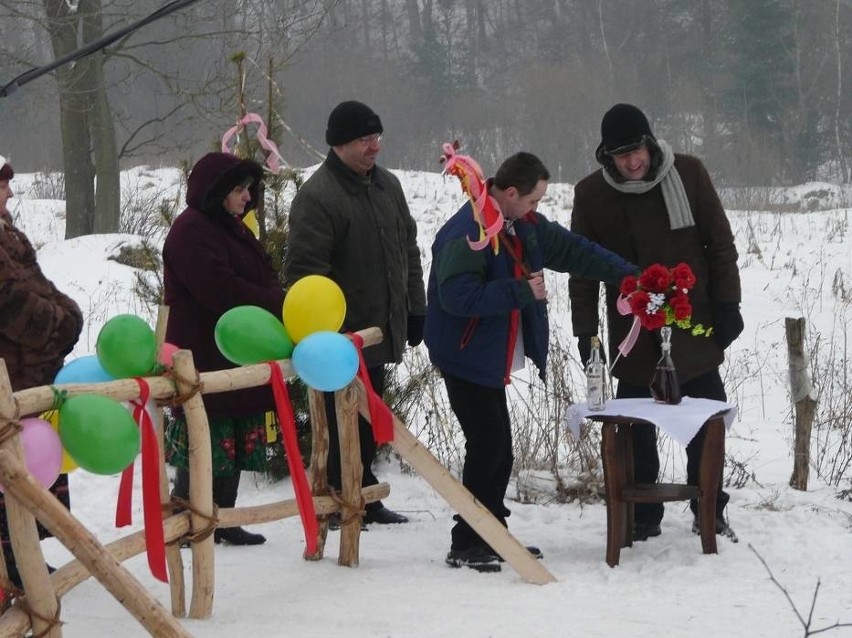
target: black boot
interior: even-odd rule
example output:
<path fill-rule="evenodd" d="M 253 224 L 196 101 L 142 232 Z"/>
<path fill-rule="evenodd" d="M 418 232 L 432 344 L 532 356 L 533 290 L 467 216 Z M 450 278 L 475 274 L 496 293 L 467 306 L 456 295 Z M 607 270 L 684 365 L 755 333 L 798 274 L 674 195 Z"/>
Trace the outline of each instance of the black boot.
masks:
<path fill-rule="evenodd" d="M 229 528 L 219 528 L 214 531 L 214 540 L 216 544 L 223 543 L 240 546 L 251 545 L 259 545 L 265 543 L 266 539 L 263 535 L 249 532 L 240 527 L 233 527 Z"/>
<path fill-rule="evenodd" d="M 408 523 L 409 519 L 405 516 L 388 509 L 380 502 L 375 502 L 367 505 L 365 509 L 365 514 L 363 520 L 364 524 L 379 524 L 383 525 L 392 524 L 399 524 Z"/>
<path fill-rule="evenodd" d="M 213 501 L 219 508 L 231 508 L 235 506 L 240 479 L 240 472 L 238 469 L 232 476 L 213 477 Z M 219 528 L 214 531 L 214 541 L 218 544 L 222 542 L 233 545 L 259 545 L 265 543 L 266 539 L 263 535 L 249 532 L 240 527 L 232 527 L 230 528 Z"/>

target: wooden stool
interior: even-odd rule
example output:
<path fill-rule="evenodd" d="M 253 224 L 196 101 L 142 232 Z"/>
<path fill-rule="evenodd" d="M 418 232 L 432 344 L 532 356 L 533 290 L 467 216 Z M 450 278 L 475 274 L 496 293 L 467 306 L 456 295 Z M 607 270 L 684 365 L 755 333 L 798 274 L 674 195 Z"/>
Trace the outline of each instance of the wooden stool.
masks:
<path fill-rule="evenodd" d="M 697 499 L 699 512 L 698 516 L 703 554 L 717 553 L 715 522 L 717 490 L 724 458 L 725 438 L 725 427 L 722 412 L 708 419 L 705 423 L 707 430 L 701 454 L 698 486 L 679 484 L 635 484 L 630 427 L 634 424 L 654 424 L 647 420 L 621 416 L 587 415 L 586 419 L 602 422 L 602 454 L 607 512 L 607 538 L 606 561 L 612 568 L 619 563 L 621 547 L 632 547 L 634 503 L 650 503 Z"/>

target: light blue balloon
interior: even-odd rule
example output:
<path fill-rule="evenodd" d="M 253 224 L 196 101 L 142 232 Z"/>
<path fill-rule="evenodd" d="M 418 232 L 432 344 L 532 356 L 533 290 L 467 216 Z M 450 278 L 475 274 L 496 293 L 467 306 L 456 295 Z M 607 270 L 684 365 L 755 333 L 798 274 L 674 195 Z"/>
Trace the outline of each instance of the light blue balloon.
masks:
<path fill-rule="evenodd" d="M 308 335 L 296 345 L 292 353 L 291 362 L 296 373 L 310 388 L 322 391 L 337 391 L 347 386 L 356 375 L 359 365 L 358 353 L 352 342 L 342 334 L 329 331 L 320 331 Z"/>
<path fill-rule="evenodd" d="M 102 367 L 98 358 L 96 355 L 87 355 L 76 359 L 66 364 L 57 374 L 54 380 L 54 384 L 82 383 L 92 383 L 114 381 L 116 378 L 111 375 Z"/>

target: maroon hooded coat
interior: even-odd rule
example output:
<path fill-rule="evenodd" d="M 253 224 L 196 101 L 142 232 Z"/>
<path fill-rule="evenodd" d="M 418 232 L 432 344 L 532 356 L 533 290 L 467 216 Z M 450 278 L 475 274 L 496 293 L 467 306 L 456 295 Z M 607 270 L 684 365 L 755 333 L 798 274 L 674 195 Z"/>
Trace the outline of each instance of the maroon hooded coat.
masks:
<path fill-rule="evenodd" d="M 224 209 L 223 202 L 230 191 L 249 177 L 253 178 L 252 200 L 245 210 L 250 210 L 256 202 L 262 170 L 258 164 L 224 153 L 208 153 L 197 162 L 188 179 L 186 201 L 188 205 L 171 227 L 163 247 L 165 302 L 170 308 L 165 341 L 192 351 L 196 368 L 203 372 L 237 367 L 219 352 L 214 339 L 215 325 L 221 315 L 235 306 L 250 305 L 262 307 L 277 317 L 281 316 L 284 293 L 267 252 L 242 221 Z M 226 393 L 204 394 L 203 398 L 208 414 L 215 418 L 243 417 L 273 409 L 274 403 L 270 387 L 262 386 Z"/>

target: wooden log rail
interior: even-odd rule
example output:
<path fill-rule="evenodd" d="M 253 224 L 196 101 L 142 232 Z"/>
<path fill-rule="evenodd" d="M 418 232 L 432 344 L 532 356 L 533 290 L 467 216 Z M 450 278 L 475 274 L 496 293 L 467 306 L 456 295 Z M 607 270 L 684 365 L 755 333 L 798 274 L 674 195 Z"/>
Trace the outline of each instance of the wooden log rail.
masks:
<path fill-rule="evenodd" d="M 60 624 L 44 620 L 58 616 L 58 598 L 90 575 L 94 575 L 153 636 L 189 636 L 173 616 L 185 616 L 183 569 L 179 550 L 173 544 L 167 550 L 171 592 L 172 617 L 120 563 L 145 550 L 144 530 L 103 546 L 43 487 L 25 470 L 17 434 L 0 443 L 0 476 L 6 488 L 13 544 L 26 591 L 31 616 L 17 602 L 0 617 L 0 636 L 19 636 L 29 630 L 54 638 L 61 637 Z M 228 370 L 196 373 L 190 351 L 175 352 L 172 375 L 146 378 L 152 400 L 183 396 L 190 441 L 190 498 L 193 510 L 168 517 L 163 523 L 167 543 L 208 526 L 211 519 L 223 527 L 272 521 L 299 514 L 294 498 L 266 505 L 219 510 L 214 518 L 209 428 L 200 394 L 237 390 L 270 383 L 271 370 L 267 363 Z M 322 559 L 328 526 L 328 514 L 341 511 L 341 502 L 363 504 L 382 499 L 390 493 L 387 483 L 360 489 L 361 474 L 357 421 L 359 413 L 370 421 L 365 390 L 358 378 L 335 395 L 343 468 L 341 496 L 329 496 L 326 472 L 328 435 L 322 392 L 309 391 L 313 438 L 311 485 L 315 509 L 320 521 L 317 553 L 305 559 Z M 447 471 L 394 414 L 394 449 L 529 583 L 543 584 L 557 580 Z M 4 365 L 0 359 L 0 430 L 23 415 L 40 413 L 54 406 L 55 394 L 50 385 L 12 393 Z M 200 619 L 212 614 L 213 588 L 213 535 L 193 544 L 193 594 L 189 616 Z M 75 559 L 48 576 L 35 527 L 35 515 L 75 555 Z M 139 386 L 133 378 L 97 384 L 68 384 L 56 386 L 70 396 L 95 392 L 121 402 L 139 398 Z M 345 525 L 341 531 L 339 565 L 358 566 L 360 527 L 357 514 L 353 525 Z M 381 331 L 376 327 L 359 332 L 366 346 L 381 342 Z M 285 377 L 294 375 L 289 359 L 276 362 Z M 168 502 L 168 482 L 163 470 L 160 488 L 161 501 Z M 159 413 L 158 434 L 162 459 L 162 419 Z"/>
<path fill-rule="evenodd" d="M 6 437 L 0 444 L 0 474 L 10 485 L 6 499 L 11 538 L 31 614 L 26 614 L 19 605 L 0 616 L 0 637 L 19 635 L 31 628 L 35 633 L 52 638 L 61 638 L 61 626 L 58 620 L 58 592 L 47 572 L 37 533 L 34 512 L 38 512 L 40 520 L 75 556 L 153 635 L 167 637 L 189 635 L 112 555 L 45 489 L 38 485 L 25 469 L 18 435 Z M 202 373 L 196 373 L 190 351 L 180 351 L 174 355 L 174 376 L 146 377 L 151 399 L 167 399 L 181 394 L 190 397 L 183 403 L 189 426 L 191 457 L 195 472 L 190 487 L 194 510 L 189 516 L 192 530 L 203 528 L 213 515 L 209 430 L 200 393 L 225 392 L 269 383 L 272 371 L 266 363 L 228 370 Z M 0 430 L 13 425 L 21 416 L 40 413 L 53 407 L 55 400 L 54 386 L 43 386 L 12 393 L 4 362 L 0 360 Z M 193 595 L 189 616 L 195 618 L 208 617 L 212 611 L 213 589 L 213 536 L 200 543 L 193 543 Z M 121 402 L 139 398 L 139 385 L 131 378 L 103 383 L 57 385 L 68 396 L 96 393 Z M 182 561 L 178 551 L 170 548 L 168 554 L 173 616 L 184 616 Z M 257 510 L 245 514 L 226 514 L 218 519 L 229 525 L 249 523 L 259 515 Z M 381 331 L 376 327 L 359 332 L 366 346 L 381 342 Z M 366 501 L 381 499 L 388 489 L 386 484 L 362 497 Z M 44 509 L 33 506 L 32 499 L 59 507 L 48 517 Z M 276 362 L 286 377 L 294 375 L 289 359 Z M 78 532 L 86 537 L 86 544 L 69 543 Z M 160 487 L 161 497 L 169 492 L 164 478 Z M 6 577 L 4 561 L 0 561 L 0 576 Z M 332 500 L 334 512 L 340 506 Z M 110 558 L 97 558 L 100 552 Z M 67 572 L 60 569 L 58 579 Z M 76 531 L 68 536 L 67 529 Z"/>

